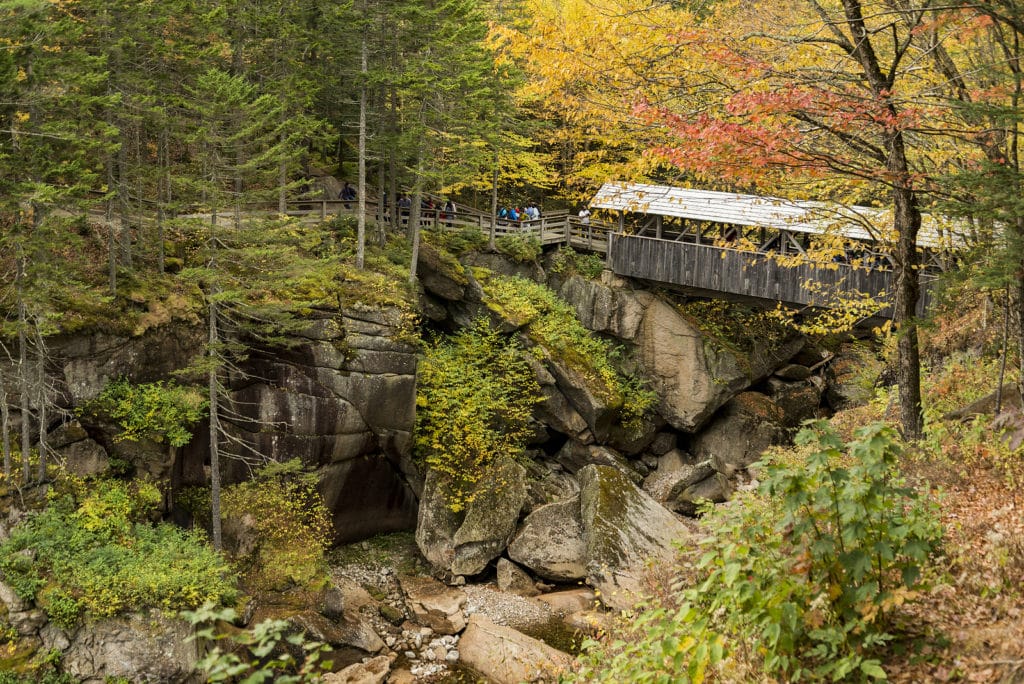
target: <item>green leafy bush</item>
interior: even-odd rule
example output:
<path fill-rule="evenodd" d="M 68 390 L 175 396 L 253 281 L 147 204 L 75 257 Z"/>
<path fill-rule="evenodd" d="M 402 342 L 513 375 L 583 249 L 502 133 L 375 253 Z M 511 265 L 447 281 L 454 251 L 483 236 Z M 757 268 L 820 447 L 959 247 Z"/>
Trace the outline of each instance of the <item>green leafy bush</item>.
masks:
<path fill-rule="evenodd" d="M 222 515 L 226 518 L 247 521 L 255 535 L 255 545 L 245 556 L 234 559 L 244 573 L 248 585 L 254 589 L 282 589 L 292 585 L 310 585 L 323 578 L 326 571 L 325 553 L 334 536 L 331 516 L 316 488 L 316 474 L 303 472 L 301 464 L 297 459 L 282 463 L 272 462 L 260 470 L 252 480 L 225 488 L 222 497 Z"/>
<path fill-rule="evenodd" d="M 429 349 L 418 370 L 417 412 L 415 446 L 417 457 L 428 466 L 441 472 L 452 482 L 454 495 L 449 504 L 454 511 L 462 510 L 469 499 L 472 487 L 497 456 L 522 454 L 531 431 L 529 425 L 533 408 L 542 398 L 532 370 L 515 344 L 504 339 L 483 320 L 478 321 L 452 338 Z"/>
<path fill-rule="evenodd" d="M 702 682 L 716 668 L 735 680 L 762 673 L 781 681 L 819 680 L 852 681 L 886 678 L 876 654 L 892 638 L 890 617 L 894 608 L 913 599 L 920 582 L 920 570 L 940 538 L 937 510 L 903 486 L 895 471 L 899 446 L 894 430 L 877 424 L 862 429 L 854 442 L 844 445 L 823 422 L 799 434 L 797 442 L 809 451 L 806 462 L 769 466 L 759 499 L 749 494 L 730 506 L 709 511 L 707 550 L 697 565 L 704 579 L 688 589 L 681 580 L 673 593 L 647 607 L 618 640 L 587 642 L 577 681 L 629 681 Z"/>
<path fill-rule="evenodd" d="M 329 649 L 325 644 L 306 638 L 305 633 L 296 633 L 293 626 L 286 620 L 265 620 L 249 630 L 228 634 L 214 631 L 215 624 L 233 622 L 238 616 L 231 608 L 220 609 L 208 602 L 194 611 L 183 611 L 181 616 L 197 629 L 191 639 L 214 644 L 197 663 L 197 668 L 205 674 L 207 682 L 228 682 L 241 681 L 251 684 L 272 681 L 276 684 L 295 684 L 321 682 L 324 674 L 331 671 L 332 662 L 322 658 Z M 223 641 L 230 643 L 227 651 L 215 643 Z"/>
<path fill-rule="evenodd" d="M 596 395 L 611 407 L 620 411 L 623 424 L 630 428 L 637 427 L 644 416 L 657 400 L 656 394 L 645 387 L 642 378 L 623 374 L 617 369 L 621 364 L 621 350 L 593 334 L 580 323 L 572 306 L 559 298 L 549 288 L 526 279 L 495 276 L 482 282 L 487 305 L 512 323 L 524 327 L 527 335 L 547 353 L 575 370 L 585 378 Z"/>
<path fill-rule="evenodd" d="M 745 353 L 781 342 L 792 334 L 792 328 L 774 312 L 750 308 L 733 302 L 721 300 L 692 300 L 679 307 L 680 312 L 685 316 L 700 330 L 711 337 L 726 349 L 734 352 Z"/>
<path fill-rule="evenodd" d="M 47 508 L 13 528 L 10 538 L 0 546 L 0 570 L 15 592 L 24 600 L 36 600 L 56 623 L 71 627 L 82 616 L 102 617 L 148 608 L 175 610 L 194 607 L 207 600 L 232 601 L 236 593 L 224 559 L 209 547 L 202 533 L 182 530 L 169 524 L 152 525 L 149 520 L 159 500 L 159 492 L 151 484 L 102 480 L 90 484 L 73 480 L 51 499 Z"/>
<path fill-rule="evenodd" d="M 454 255 L 459 256 L 469 252 L 482 250 L 487 245 L 488 237 L 484 232 L 475 227 L 464 226 L 453 230 L 424 231 L 423 238 L 429 243 L 447 251 Z"/>
<path fill-rule="evenodd" d="M 506 234 L 496 239 L 495 245 L 499 252 L 506 254 L 518 263 L 531 263 L 536 261 L 542 253 L 542 247 L 540 241 L 534 236 L 523 234 Z"/>
<path fill-rule="evenodd" d="M 592 253 L 581 254 L 570 247 L 564 246 L 557 250 L 552 257 L 551 272 L 566 276 L 576 274 L 588 279 L 594 279 L 600 276 L 605 267 L 605 261 L 601 255 Z"/>
<path fill-rule="evenodd" d="M 203 394 L 194 388 L 161 382 L 134 384 L 125 379 L 120 379 L 107 385 L 98 397 L 85 405 L 82 410 L 100 415 L 104 415 L 117 422 L 124 431 L 118 438 L 132 441 L 144 438 L 167 442 L 176 447 L 184 446 L 192 439 L 191 427 L 205 416 L 209 404 Z"/>

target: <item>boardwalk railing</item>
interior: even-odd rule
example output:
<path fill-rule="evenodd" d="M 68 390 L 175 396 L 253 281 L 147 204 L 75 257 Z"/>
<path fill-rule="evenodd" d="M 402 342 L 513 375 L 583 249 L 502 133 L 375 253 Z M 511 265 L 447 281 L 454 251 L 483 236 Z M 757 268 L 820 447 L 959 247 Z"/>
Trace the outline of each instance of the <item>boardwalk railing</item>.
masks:
<path fill-rule="evenodd" d="M 857 267 L 844 263 L 817 263 L 781 264 L 767 254 L 708 244 L 621 233 L 615 224 L 592 219 L 587 224 L 569 212 L 552 212 L 536 220 L 507 221 L 465 207 L 453 214 L 437 209 L 420 209 L 420 225 L 422 229 L 448 231 L 474 229 L 489 235 L 492 227 L 496 238 L 513 235 L 533 237 L 543 245 L 567 245 L 577 249 L 606 255 L 607 267 L 617 275 L 677 286 L 711 296 L 724 294 L 735 298 L 779 301 L 791 306 L 834 308 L 850 301 L 869 298 L 888 305 L 875 313 L 875 317 L 890 318 L 892 314 L 893 273 L 889 269 Z M 286 214 L 323 220 L 332 215 L 355 214 L 358 202 L 337 200 L 295 200 L 288 203 Z M 933 277 L 921 276 L 922 294 L 916 310 L 920 316 L 931 301 L 929 287 Z M 394 223 L 388 214 L 385 221 L 400 229 L 407 227 L 409 215 L 401 210 Z M 366 204 L 368 217 L 377 217 L 377 202 L 368 200 Z"/>

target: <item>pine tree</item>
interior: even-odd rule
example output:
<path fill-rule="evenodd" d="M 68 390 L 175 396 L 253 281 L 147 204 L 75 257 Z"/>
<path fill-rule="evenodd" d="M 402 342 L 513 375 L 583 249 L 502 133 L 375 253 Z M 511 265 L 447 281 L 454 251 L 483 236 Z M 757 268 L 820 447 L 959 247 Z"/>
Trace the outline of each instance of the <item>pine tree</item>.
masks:
<path fill-rule="evenodd" d="M 213 69 L 200 77 L 192 92 L 191 106 L 197 125 L 189 140 L 197 147 L 197 159 L 201 174 L 194 181 L 193 190 L 203 199 L 210 216 L 201 227 L 206 239 L 201 263 L 182 272 L 201 287 L 206 301 L 208 334 L 205 358 L 192 369 L 205 372 L 209 403 L 212 524 L 214 547 L 221 549 L 221 456 L 252 457 L 242 445 L 232 440 L 224 422 L 236 417 L 229 402 L 229 378 L 242 374 L 240 363 L 246 359 L 251 345 L 286 346 L 290 334 L 303 324 L 294 312 L 306 303 L 281 293 L 291 283 L 312 275 L 320 265 L 302 256 L 297 246 L 297 226 L 277 215 L 260 212 L 253 203 L 273 197 L 280 163 L 289 163 L 296 150 L 291 136 L 302 134 L 282 125 L 282 105 L 276 97 L 261 95 L 244 78 Z"/>

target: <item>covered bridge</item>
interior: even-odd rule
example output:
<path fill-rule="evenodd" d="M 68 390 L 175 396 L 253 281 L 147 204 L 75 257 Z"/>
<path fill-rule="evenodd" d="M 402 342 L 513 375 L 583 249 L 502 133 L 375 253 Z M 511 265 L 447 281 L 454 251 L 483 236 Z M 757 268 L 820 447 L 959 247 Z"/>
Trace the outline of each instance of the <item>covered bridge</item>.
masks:
<path fill-rule="evenodd" d="M 886 225 L 892 222 L 881 209 L 636 183 L 605 183 L 591 201 L 591 208 L 610 212 L 619 225 L 610 237 L 608 265 L 617 274 L 675 286 L 698 294 L 760 300 L 775 300 L 794 307 L 843 307 L 859 301 L 869 308 L 871 301 L 884 303 L 874 316 L 889 317 L 893 274 Z M 963 237 L 927 218 L 917 239 L 925 266 L 920 275 L 923 294 L 917 310 L 922 313 L 928 302 L 928 285 L 949 259 L 950 249 L 963 244 Z"/>

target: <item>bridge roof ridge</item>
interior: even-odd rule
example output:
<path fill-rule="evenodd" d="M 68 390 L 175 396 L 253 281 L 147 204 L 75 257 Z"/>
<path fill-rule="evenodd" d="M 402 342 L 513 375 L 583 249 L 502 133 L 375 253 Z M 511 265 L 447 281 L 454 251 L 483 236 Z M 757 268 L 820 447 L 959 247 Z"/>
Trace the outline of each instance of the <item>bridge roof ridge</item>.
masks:
<path fill-rule="evenodd" d="M 817 234 L 837 231 L 849 238 L 867 241 L 880 241 L 885 234 L 875 226 L 883 222 L 888 212 L 880 208 L 815 201 L 806 201 L 767 196 L 631 182 L 615 181 L 603 183 L 589 205 L 594 208 L 673 217 Z M 917 245 L 924 247 L 961 246 L 966 242 L 960 231 L 967 229 L 963 223 L 957 223 L 954 231 L 951 226 L 939 227 L 939 217 L 924 215 Z"/>

